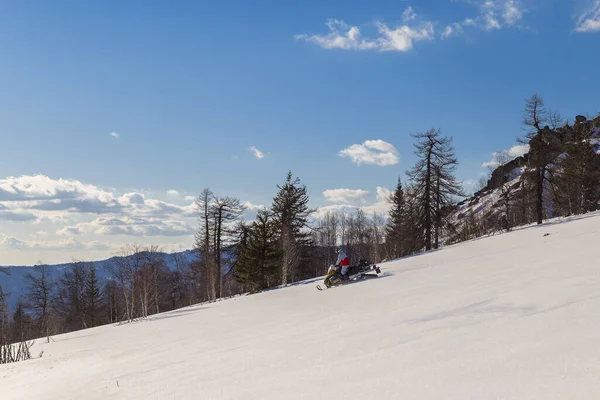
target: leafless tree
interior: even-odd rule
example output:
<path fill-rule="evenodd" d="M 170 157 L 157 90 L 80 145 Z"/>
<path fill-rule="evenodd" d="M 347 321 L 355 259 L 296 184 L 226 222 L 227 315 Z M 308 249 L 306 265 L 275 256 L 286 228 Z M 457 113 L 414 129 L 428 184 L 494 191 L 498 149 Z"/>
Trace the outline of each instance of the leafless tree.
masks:
<path fill-rule="evenodd" d="M 454 170 L 458 164 L 451 142 L 452 137 L 441 137 L 439 129 L 430 129 L 425 132 L 411 135 L 418 140 L 415 146 L 416 164 L 407 173 L 409 177 L 415 184 L 415 188 L 419 195 L 422 206 L 421 223 L 425 232 L 425 250 L 430 250 L 433 245 L 438 248 L 440 226 L 442 219 L 440 214 L 442 207 L 452 202 L 452 196 L 464 196 L 461 185 L 456 180 L 454 176 Z"/>
<path fill-rule="evenodd" d="M 212 214 L 212 205 L 214 194 L 210 189 L 206 188 L 201 193 L 196 200 L 196 207 L 198 211 L 200 224 L 195 236 L 195 242 L 194 247 L 199 252 L 200 258 L 192 267 L 194 270 L 194 276 L 198 279 L 204 281 L 197 284 L 199 288 L 204 286 L 206 290 L 206 297 L 211 300 L 216 298 L 216 286 L 217 279 L 214 252 L 214 235 L 215 229 L 214 218 Z"/>
<path fill-rule="evenodd" d="M 145 261 L 142 253 L 143 249 L 141 245 L 135 244 L 128 244 L 121 247 L 117 254 L 112 269 L 113 275 L 116 279 L 122 291 L 125 304 L 125 317 L 127 321 L 132 322 L 138 315 L 138 311 L 135 306 L 136 302 L 136 291 L 138 290 L 139 276 Z M 141 315 L 144 315 L 145 305 L 142 294 L 141 309 Z"/>
<path fill-rule="evenodd" d="M 34 273 L 27 273 L 24 278 L 28 285 L 27 290 L 27 308 L 31 310 L 36 314 L 39 326 L 39 331 L 41 335 L 46 337 L 48 342 L 50 341 L 51 329 L 51 313 L 55 298 L 55 289 L 56 285 L 50 275 L 50 269 L 48 265 L 38 263 L 33 268 Z"/>
<path fill-rule="evenodd" d="M 531 156 L 529 163 L 532 169 L 536 190 L 536 216 L 538 224 L 542 224 L 544 216 L 544 209 L 543 204 L 545 183 L 547 180 L 548 165 L 561 153 L 561 145 L 556 134 L 555 130 L 551 129 L 549 125 L 556 126 L 560 123 L 560 116 L 556 113 L 548 112 L 545 107 L 544 102 L 538 94 L 533 94 L 525 103 L 523 120 L 523 124 L 526 130 L 526 134 L 524 138 L 517 138 L 518 142 L 529 144 Z M 527 178 L 529 174 L 525 176 Z"/>
<path fill-rule="evenodd" d="M 215 231 L 214 235 L 215 273 L 218 278 L 218 286 L 217 297 L 222 298 L 223 288 L 222 257 L 224 248 L 233 244 L 236 231 L 235 226 L 240 217 L 243 213 L 245 209 L 238 198 L 230 197 L 215 197 L 212 205 L 210 211 L 213 216 L 214 220 Z"/>
<path fill-rule="evenodd" d="M 515 192 L 518 185 L 513 180 L 512 171 L 508 170 L 505 170 L 500 178 L 499 193 L 500 191 L 498 203 L 502 209 L 504 214 L 500 219 L 501 224 L 506 231 L 510 231 L 512 227 L 513 223 L 512 207 L 515 200 Z M 501 168 L 508 163 L 512 159 L 508 151 L 502 151 L 494 154 L 494 162 L 495 166 L 489 166 L 490 170 L 500 167 Z"/>

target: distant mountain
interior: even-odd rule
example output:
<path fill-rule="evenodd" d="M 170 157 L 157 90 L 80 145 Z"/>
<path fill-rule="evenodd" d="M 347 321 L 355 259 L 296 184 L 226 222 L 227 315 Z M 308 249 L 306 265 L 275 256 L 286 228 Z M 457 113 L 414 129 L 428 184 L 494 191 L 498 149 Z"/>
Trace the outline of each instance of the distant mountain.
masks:
<path fill-rule="evenodd" d="M 15 306 L 20 296 L 24 295 L 26 288 L 25 275 L 29 272 L 33 272 L 31 266 L 2 266 L 9 274 L 0 273 L 0 284 L 7 295 L 7 302 L 10 308 Z M 198 252 L 193 250 L 184 250 L 186 251 L 175 253 L 158 253 L 158 257 L 162 258 L 166 266 L 172 271 L 176 269 L 175 259 L 177 258 L 187 264 L 199 258 Z M 116 256 L 105 260 L 91 262 L 96 267 L 98 279 L 101 286 L 112 277 L 111 271 L 111 267 L 120 256 Z M 52 279 L 57 279 L 72 263 L 49 265 Z M 229 266 L 225 265 L 224 270 L 228 270 Z"/>

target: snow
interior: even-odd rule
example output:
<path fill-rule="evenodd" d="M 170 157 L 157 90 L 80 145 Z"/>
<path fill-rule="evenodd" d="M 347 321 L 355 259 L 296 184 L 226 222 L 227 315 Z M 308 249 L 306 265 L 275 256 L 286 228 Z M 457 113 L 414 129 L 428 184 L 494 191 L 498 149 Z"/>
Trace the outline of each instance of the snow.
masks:
<path fill-rule="evenodd" d="M 321 292 L 315 289 L 316 280 L 251 296 L 242 296 L 214 303 L 198 305 L 158 315 L 137 323 L 100 327 L 54 337 L 50 344 L 36 342 L 33 360 L 0 366 L 0 383 L 2 400 L 23 399 L 352 399 L 591 399 L 600 397 L 600 354 L 597 349 L 600 332 L 600 270 L 595 249 L 600 238 L 600 213 L 560 220 L 451 246 L 438 251 L 381 264 L 383 277 Z"/>

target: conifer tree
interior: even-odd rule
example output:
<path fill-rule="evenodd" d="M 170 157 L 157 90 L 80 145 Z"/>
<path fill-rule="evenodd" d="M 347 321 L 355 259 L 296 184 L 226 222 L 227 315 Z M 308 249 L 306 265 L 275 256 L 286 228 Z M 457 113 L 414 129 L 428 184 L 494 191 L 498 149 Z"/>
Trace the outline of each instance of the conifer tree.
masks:
<path fill-rule="evenodd" d="M 239 256 L 236 266 L 234 277 L 238 282 L 246 285 L 247 289 L 251 292 L 259 291 L 275 284 L 276 278 L 279 255 L 277 249 L 277 233 L 274 222 L 267 211 L 261 210 L 250 228 L 248 238 L 246 243 L 241 245 Z"/>
<path fill-rule="evenodd" d="M 525 138 L 517 138 L 518 142 L 530 144 L 530 151 L 529 166 L 532 174 L 525 174 L 524 178 L 532 180 L 535 186 L 535 192 L 536 218 L 538 224 L 542 224 L 544 216 L 544 197 L 545 183 L 548 182 L 548 167 L 562 151 L 562 145 L 556 131 L 561 117 L 556 113 L 551 113 L 546 110 L 543 99 L 538 95 L 534 94 L 526 101 L 524 112 L 523 125 L 528 129 Z"/>
<path fill-rule="evenodd" d="M 404 255 L 404 240 L 406 235 L 405 228 L 407 215 L 406 214 L 406 207 L 403 189 L 401 179 L 398 178 L 396 189 L 387 201 L 391 203 L 391 207 L 388 213 L 388 222 L 385 229 L 386 239 L 391 257 L 397 258 Z"/>
<path fill-rule="evenodd" d="M 93 327 L 100 324 L 100 316 L 103 299 L 97 276 L 96 268 L 92 263 L 89 268 L 87 278 L 85 284 L 85 295 L 87 327 Z"/>
<path fill-rule="evenodd" d="M 569 127 L 571 132 L 571 139 L 566 145 L 564 157 L 557 164 L 557 168 L 553 168 L 556 183 L 555 199 L 558 204 L 562 215 L 582 214 L 597 209 L 600 198 L 600 156 L 596 153 L 594 145 L 591 140 L 594 132 L 594 127 L 582 118 L 578 118 L 573 127 Z"/>
<path fill-rule="evenodd" d="M 441 215 L 441 209 L 452 201 L 452 195 L 463 196 L 462 189 L 454 177 L 454 169 L 458 163 L 454 154 L 451 137 L 441 137 L 439 129 L 430 129 L 425 132 L 411 135 L 417 139 L 415 154 L 418 158 L 416 164 L 406 173 L 415 184 L 416 194 L 420 200 L 421 224 L 425 233 L 425 250 L 432 249 L 433 236 L 435 232 L 435 247 L 438 248 L 439 232 L 442 220 Z"/>
<path fill-rule="evenodd" d="M 299 272 L 298 267 L 308 258 L 307 249 L 312 243 L 311 234 L 305 230 L 308 226 L 308 217 L 314 210 L 309 209 L 308 204 L 309 199 L 305 185 L 301 183 L 299 178 L 292 179 L 292 174 L 289 170 L 284 184 L 277 186 L 279 190 L 273 201 L 271 210 L 278 236 L 278 246 L 281 256 L 281 283 L 284 285 L 295 280 Z"/>

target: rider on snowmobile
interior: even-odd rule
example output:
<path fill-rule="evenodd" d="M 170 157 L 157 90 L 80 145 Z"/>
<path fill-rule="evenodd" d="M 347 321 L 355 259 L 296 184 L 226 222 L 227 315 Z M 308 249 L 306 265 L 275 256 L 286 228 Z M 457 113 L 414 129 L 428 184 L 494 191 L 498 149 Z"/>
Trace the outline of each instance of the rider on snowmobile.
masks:
<path fill-rule="evenodd" d="M 336 251 L 335 249 L 337 255 L 336 266 L 342 266 L 341 273 L 342 280 L 348 280 L 348 278 L 347 273 L 350 266 L 349 258 L 347 256 L 344 251 L 340 248 L 336 248 Z"/>

